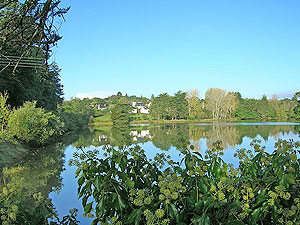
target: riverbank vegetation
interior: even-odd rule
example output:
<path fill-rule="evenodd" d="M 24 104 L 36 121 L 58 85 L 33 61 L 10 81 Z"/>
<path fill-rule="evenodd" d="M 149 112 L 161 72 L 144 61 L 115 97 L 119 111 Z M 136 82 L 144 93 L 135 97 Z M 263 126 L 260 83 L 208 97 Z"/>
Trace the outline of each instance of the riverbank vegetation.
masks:
<path fill-rule="evenodd" d="M 78 193 L 83 205 L 85 214 L 94 217 L 94 224 L 102 223 L 117 224 L 228 224 L 296 224 L 300 222 L 299 178 L 300 161 L 298 157 L 300 144 L 299 142 L 281 140 L 276 143 L 274 151 L 270 153 L 265 151 L 265 147 L 260 145 L 259 141 L 255 140 L 251 143 L 253 150 L 239 149 L 235 155 L 239 160 L 239 166 L 235 168 L 222 159 L 223 150 L 219 142 L 215 142 L 212 149 L 208 150 L 203 154 L 193 151 L 194 147 L 190 145 L 190 149 L 182 150 L 183 158 L 180 162 L 173 161 L 170 157 L 164 154 L 158 154 L 152 161 L 145 155 L 144 150 L 138 147 L 116 149 L 109 147 L 104 149 L 104 158 L 97 158 L 99 151 L 80 151 L 75 154 L 71 164 L 78 167 L 77 172 L 79 189 Z"/>
<path fill-rule="evenodd" d="M 65 133 L 81 129 L 85 126 L 87 126 L 90 120 L 91 111 L 89 107 L 82 107 L 82 103 L 77 105 L 78 101 L 66 102 L 58 106 L 57 110 L 53 111 L 48 111 L 40 107 L 36 107 L 36 101 L 32 102 L 25 102 L 22 107 L 13 108 L 6 103 L 8 95 L 0 93 L 0 109 L 2 113 L 0 126 L 1 124 L 0 138 L 3 140 L 12 140 L 14 139 L 24 143 L 30 144 L 32 146 L 40 146 L 49 143 L 53 139 Z"/>

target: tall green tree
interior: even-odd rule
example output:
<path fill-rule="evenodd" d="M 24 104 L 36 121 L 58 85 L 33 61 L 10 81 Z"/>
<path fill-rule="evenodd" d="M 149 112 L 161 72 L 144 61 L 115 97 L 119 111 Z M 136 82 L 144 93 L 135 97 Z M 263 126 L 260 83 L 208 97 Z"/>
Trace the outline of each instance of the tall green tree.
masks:
<path fill-rule="evenodd" d="M 132 110 L 132 108 L 130 104 L 122 103 L 118 103 L 113 107 L 112 111 L 111 116 L 113 122 L 113 126 L 118 127 L 126 126 L 129 125 L 130 121 L 130 113 Z"/>
<path fill-rule="evenodd" d="M 173 98 L 174 98 L 175 105 L 176 109 L 176 118 L 174 119 L 186 119 L 188 116 L 188 102 L 186 98 L 186 92 L 179 91 L 177 92 L 176 92 Z"/>
<path fill-rule="evenodd" d="M 64 101 L 63 104 L 58 107 L 58 113 L 60 117 L 64 123 L 64 132 L 78 130 L 76 129 L 81 129 L 82 127 L 87 126 L 90 121 L 92 115 L 93 116 L 94 115 L 94 111 L 90 106 L 90 100 L 87 98 L 81 100 L 77 98 L 75 98 L 68 101 Z"/>
<path fill-rule="evenodd" d="M 258 113 L 260 114 L 260 118 L 264 119 L 268 118 L 272 118 L 276 117 L 276 112 L 274 108 L 271 105 L 269 101 L 265 95 L 264 95 L 261 100 L 258 101 L 257 110 L 258 108 Z"/>
<path fill-rule="evenodd" d="M 197 89 L 193 89 L 195 90 L 192 90 L 187 93 L 186 94 L 186 99 L 188 102 L 188 114 L 191 119 L 199 118 L 202 112 L 201 107 L 201 102 L 199 98 L 199 91 Z"/>
<path fill-rule="evenodd" d="M 58 18 L 63 18 L 63 15 L 69 10 L 59 7 L 60 0 L 12 1 L 8 0 L 0 2 L 0 92 L 7 91 L 10 97 L 7 101 L 13 106 L 20 106 L 25 101 L 37 100 L 37 105 L 49 109 L 55 109 L 57 104 L 61 103 L 63 94 L 59 76 L 59 70 L 56 64 L 48 64 L 48 60 L 51 55 L 51 48 L 61 39 L 54 24 L 58 22 Z"/>
<path fill-rule="evenodd" d="M 257 109 L 258 100 L 254 99 L 241 99 L 238 105 L 236 112 L 236 116 L 241 119 L 256 119 L 260 118 L 260 115 Z"/>
<path fill-rule="evenodd" d="M 296 92 L 294 96 L 295 102 L 296 100 L 297 105 L 294 109 L 295 117 L 299 119 L 300 117 L 300 91 L 298 92 Z"/>
<path fill-rule="evenodd" d="M 170 104 L 170 97 L 167 93 L 163 93 L 153 99 L 151 103 L 152 103 L 150 107 L 150 115 L 154 118 L 158 120 L 162 119 L 166 119 L 170 116 L 170 112 L 169 112 L 171 107 Z"/>

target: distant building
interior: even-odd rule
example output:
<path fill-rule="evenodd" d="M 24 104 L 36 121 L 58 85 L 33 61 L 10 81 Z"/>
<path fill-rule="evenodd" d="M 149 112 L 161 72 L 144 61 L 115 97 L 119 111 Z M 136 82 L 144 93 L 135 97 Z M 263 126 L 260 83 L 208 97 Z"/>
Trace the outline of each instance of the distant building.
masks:
<path fill-rule="evenodd" d="M 150 103 L 145 106 L 141 103 L 143 102 L 132 102 L 132 105 L 133 109 L 131 113 L 135 113 L 134 114 L 138 113 L 149 114 L 149 108 L 151 104 L 152 103 Z"/>
<path fill-rule="evenodd" d="M 98 106 L 97 104 L 97 109 L 100 110 L 106 110 L 107 109 L 107 105 L 105 104 L 99 104 Z"/>

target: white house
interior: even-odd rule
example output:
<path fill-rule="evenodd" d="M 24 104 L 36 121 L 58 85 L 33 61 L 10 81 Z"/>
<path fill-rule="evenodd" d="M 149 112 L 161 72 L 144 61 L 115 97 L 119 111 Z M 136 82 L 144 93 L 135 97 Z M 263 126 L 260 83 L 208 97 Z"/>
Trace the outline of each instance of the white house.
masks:
<path fill-rule="evenodd" d="M 98 110 L 103 110 L 107 109 L 107 105 L 105 104 L 98 104 L 97 107 Z"/>
<path fill-rule="evenodd" d="M 132 102 L 132 107 L 134 108 L 132 112 L 130 113 L 138 113 L 149 114 L 149 110 L 151 103 L 150 103 L 145 106 L 141 103 L 143 102 Z"/>

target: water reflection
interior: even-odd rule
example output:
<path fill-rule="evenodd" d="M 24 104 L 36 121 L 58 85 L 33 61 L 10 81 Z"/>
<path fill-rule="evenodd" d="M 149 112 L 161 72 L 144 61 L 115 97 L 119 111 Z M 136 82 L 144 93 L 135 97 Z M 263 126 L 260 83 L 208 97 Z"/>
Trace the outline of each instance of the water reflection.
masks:
<path fill-rule="evenodd" d="M 64 153 L 65 147 L 69 145 L 78 139 L 80 135 L 70 135 L 60 140 L 55 143 L 40 149 L 30 149 L 26 146 L 17 145 L 18 149 L 14 149 L 12 145 L 11 148 L 15 151 L 20 150 L 21 154 L 27 153 L 27 155 L 17 162 L 16 162 L 11 158 L 6 165 L 2 165 L 0 176 L 0 201 L 1 215 L 0 224 L 48 224 L 49 219 L 58 222 L 56 211 L 49 196 L 50 192 L 59 192 L 63 185 L 61 174 L 64 169 Z"/>
<path fill-rule="evenodd" d="M 81 132 L 66 136 L 59 140 L 54 144 L 41 149 L 33 150 L 27 150 L 18 146 L 15 152 L 9 153 L 0 146 L 0 167 L 6 167 L 5 169 L 1 168 L 0 179 L 0 208 L 2 208 L 1 214 L 5 216 L 0 224 L 7 220 L 17 220 L 21 224 L 47 224 L 48 218 L 57 216 L 49 194 L 55 192 L 57 193 L 67 185 L 67 192 L 72 198 L 77 199 L 77 181 L 74 177 L 74 171 L 68 166 L 66 161 L 70 159 L 72 154 L 77 147 L 88 147 L 90 148 L 99 147 L 106 144 L 115 147 L 126 145 L 144 144 L 146 153 L 150 155 L 162 150 L 168 152 L 173 157 L 175 156 L 174 149 L 185 150 L 188 146 L 193 145 L 195 151 L 205 152 L 207 148 L 212 148 L 214 142 L 221 141 L 221 145 L 225 150 L 237 146 L 244 144 L 250 146 L 244 141 L 259 137 L 267 142 L 271 137 L 276 140 L 287 134 L 287 138 L 293 138 L 299 140 L 300 125 L 291 125 L 239 124 L 209 124 L 205 125 L 189 124 L 167 124 L 163 125 L 133 126 L 120 129 L 109 127 L 92 127 Z M 57 199 L 52 198 L 54 203 L 56 200 L 57 208 L 65 202 L 64 208 L 70 209 L 77 206 L 66 202 L 64 194 L 57 194 Z M 19 150 L 24 156 L 24 152 L 32 152 L 20 160 L 17 155 Z M 58 210 L 60 214 L 64 215 L 68 212 Z M 70 191 L 73 184 L 75 192 Z M 65 173 L 64 168 L 72 172 Z M 227 160 L 226 152 L 223 159 Z M 13 159 L 18 158 L 17 164 Z M 79 208 L 81 215 L 83 210 Z M 85 221 L 81 216 L 80 220 Z M 31 221 L 26 223 L 25 220 Z"/>
<path fill-rule="evenodd" d="M 270 125 L 256 124 L 252 125 L 230 124 L 232 125 L 225 124 L 197 125 L 175 124 L 167 125 L 160 125 L 138 126 L 124 128 L 120 129 L 107 127 L 91 127 L 91 133 L 84 135 L 76 142 L 72 145 L 76 147 L 82 146 L 84 147 L 95 146 L 95 147 L 107 144 L 114 147 L 116 146 L 129 145 L 150 142 L 157 148 L 167 151 L 172 147 L 182 150 L 186 149 L 189 145 L 193 145 L 197 151 L 205 150 L 207 149 L 201 149 L 205 140 L 207 148 L 213 148 L 212 144 L 217 141 L 221 141 L 221 145 L 225 150 L 235 146 L 240 145 L 245 137 L 253 139 L 258 137 L 267 141 L 269 137 L 273 137 L 277 141 L 281 135 L 291 133 L 295 135 L 299 134 L 299 125 Z"/>

